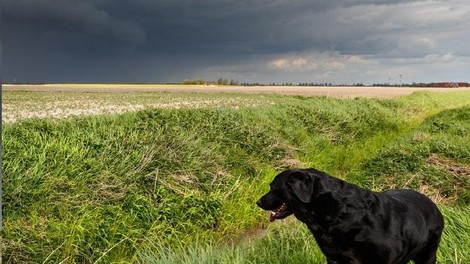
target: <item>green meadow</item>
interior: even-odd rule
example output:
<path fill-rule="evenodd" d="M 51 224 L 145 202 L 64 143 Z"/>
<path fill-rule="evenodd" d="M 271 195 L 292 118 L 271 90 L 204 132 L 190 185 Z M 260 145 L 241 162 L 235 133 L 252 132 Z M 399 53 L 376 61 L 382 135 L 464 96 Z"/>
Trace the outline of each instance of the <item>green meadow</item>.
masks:
<path fill-rule="evenodd" d="M 96 93 L 75 94 L 102 105 L 122 105 L 126 97 L 143 106 L 131 111 L 100 111 L 92 115 L 84 114 L 48 117 L 21 114 L 21 107 L 32 107 L 31 112 L 54 108 L 51 96 L 59 96 L 64 103 L 74 102 L 72 94 L 19 92 L 4 92 L 4 100 L 14 112 L 10 115 L 12 121 L 3 125 L 3 263 L 326 263 L 309 231 L 293 217 L 269 225 L 268 214 L 257 207 L 255 202 L 268 188 L 273 177 L 283 169 L 291 167 L 314 167 L 358 185 L 378 191 L 394 188 L 412 188 L 423 192 L 438 203 L 445 217 L 446 225 L 438 255 L 438 263 L 470 263 L 470 100 L 470 91 L 447 93 L 420 92 L 396 99 L 339 99 L 324 97 L 265 95 L 155 93 L 128 94 L 118 99 L 118 94 Z M 179 100 L 204 102 L 195 106 L 189 103 L 178 107 L 166 107 Z M 30 98 L 37 95 L 36 103 Z"/>

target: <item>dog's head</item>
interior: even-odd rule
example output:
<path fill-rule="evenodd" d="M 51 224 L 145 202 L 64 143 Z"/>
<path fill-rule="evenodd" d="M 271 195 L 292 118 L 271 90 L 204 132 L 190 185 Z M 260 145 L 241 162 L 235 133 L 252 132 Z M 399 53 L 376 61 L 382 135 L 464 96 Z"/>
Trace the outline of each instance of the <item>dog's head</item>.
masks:
<path fill-rule="evenodd" d="M 282 219 L 294 213 L 295 209 L 298 207 L 299 203 L 307 204 L 311 202 L 314 190 L 314 176 L 304 170 L 298 169 L 290 169 L 292 170 L 287 170 L 277 175 L 271 183 L 269 192 L 262 196 L 257 202 L 258 206 L 263 209 L 272 211 L 270 215 L 270 223 L 277 219 Z"/>

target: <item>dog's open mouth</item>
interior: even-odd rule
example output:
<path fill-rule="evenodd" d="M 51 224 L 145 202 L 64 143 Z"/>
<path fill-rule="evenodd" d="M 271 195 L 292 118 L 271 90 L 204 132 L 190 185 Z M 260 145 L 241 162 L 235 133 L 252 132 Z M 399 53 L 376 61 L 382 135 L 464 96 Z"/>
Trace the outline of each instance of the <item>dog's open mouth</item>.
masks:
<path fill-rule="evenodd" d="M 277 219 L 282 219 L 286 217 L 291 214 L 289 209 L 287 205 L 284 203 L 279 207 L 270 212 L 270 216 L 269 218 L 270 222 L 274 222 Z"/>

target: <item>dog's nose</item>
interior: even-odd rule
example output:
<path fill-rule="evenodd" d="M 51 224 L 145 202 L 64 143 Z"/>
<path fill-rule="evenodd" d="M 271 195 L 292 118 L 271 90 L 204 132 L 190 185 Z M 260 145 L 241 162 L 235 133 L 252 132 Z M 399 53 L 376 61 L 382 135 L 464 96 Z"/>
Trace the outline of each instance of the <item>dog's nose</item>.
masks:
<path fill-rule="evenodd" d="M 257 206 L 261 207 L 261 200 L 259 200 L 256 202 Z"/>

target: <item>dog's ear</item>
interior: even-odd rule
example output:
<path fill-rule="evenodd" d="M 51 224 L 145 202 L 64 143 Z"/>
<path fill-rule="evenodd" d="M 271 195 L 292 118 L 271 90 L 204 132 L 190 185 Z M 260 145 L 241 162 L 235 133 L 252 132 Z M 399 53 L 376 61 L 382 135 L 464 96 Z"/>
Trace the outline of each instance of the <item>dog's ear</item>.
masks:
<path fill-rule="evenodd" d="M 299 171 L 295 172 L 290 175 L 287 181 L 287 185 L 298 198 L 298 199 L 304 203 L 310 203 L 312 198 L 314 187 L 314 180 L 312 176 L 307 173 Z"/>

